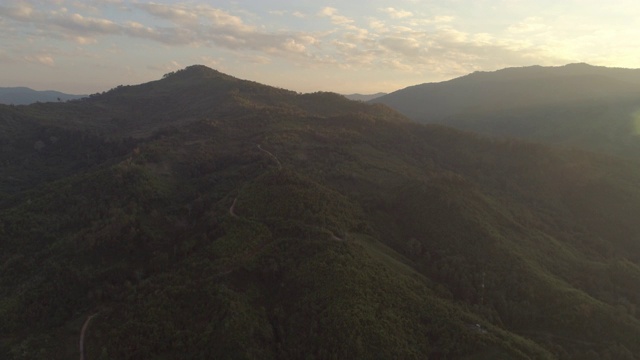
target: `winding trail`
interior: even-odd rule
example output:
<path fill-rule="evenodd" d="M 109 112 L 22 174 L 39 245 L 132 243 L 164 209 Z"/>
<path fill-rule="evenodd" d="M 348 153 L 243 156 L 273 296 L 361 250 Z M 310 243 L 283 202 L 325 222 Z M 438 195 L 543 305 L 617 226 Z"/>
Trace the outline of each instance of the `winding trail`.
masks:
<path fill-rule="evenodd" d="M 344 239 L 339 237 L 334 234 L 331 230 L 325 229 L 324 230 L 328 231 L 331 236 L 331 239 L 335 241 L 343 242 L 346 240 Z"/>
<path fill-rule="evenodd" d="M 238 217 L 235 213 L 235 208 L 237 201 L 237 197 L 235 197 L 233 202 L 230 208 L 229 209 L 229 214 L 233 217 Z"/>
<path fill-rule="evenodd" d="M 249 250 L 249 252 L 241 256 L 236 262 L 242 263 L 252 258 L 272 241 L 266 241 L 268 242 L 258 244 Z M 238 269 L 240 266 L 236 264 L 231 264 L 224 267 L 222 271 L 215 275 L 216 277 L 225 276 Z M 331 230 L 320 228 L 315 229 L 329 234 L 332 241 L 345 242 L 346 240 L 335 235 Z M 282 166 L 278 158 L 270 152 L 262 148 L 260 144 L 256 144 L 259 150 L 268 154 L 277 164 L 280 171 Z M 237 218 L 241 218 L 235 213 L 238 197 L 235 197 L 228 211 L 230 216 Z M 91 318 L 91 317 L 86 320 L 85 327 Z M 85 329 L 83 326 L 83 335 Z M 80 359 L 84 360 L 84 358 Z"/>
<path fill-rule="evenodd" d="M 85 335 L 91 320 L 99 313 L 95 313 L 89 316 L 88 316 L 83 325 L 81 330 L 79 343 L 80 359 L 81 360 L 85 360 L 84 347 L 84 345 Z"/>
<path fill-rule="evenodd" d="M 280 162 L 276 156 L 270 152 L 266 150 L 263 149 L 259 143 L 257 146 L 259 150 L 260 150 L 266 153 L 272 157 L 276 162 L 280 171 L 282 168 L 282 166 Z"/>

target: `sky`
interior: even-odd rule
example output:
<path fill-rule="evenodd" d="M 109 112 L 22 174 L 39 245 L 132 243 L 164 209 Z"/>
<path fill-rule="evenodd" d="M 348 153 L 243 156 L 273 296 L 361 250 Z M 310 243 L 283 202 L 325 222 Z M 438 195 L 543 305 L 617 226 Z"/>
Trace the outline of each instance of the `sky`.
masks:
<path fill-rule="evenodd" d="M 39 90 L 56 90 L 77 94 L 89 94 L 104 91 L 119 85 L 133 85 L 159 79 L 163 74 L 195 64 L 202 64 L 236 77 L 301 92 L 332 91 L 345 94 L 387 92 L 422 83 L 443 81 L 477 71 L 491 71 L 503 68 L 534 65 L 555 66 L 578 62 L 611 67 L 639 68 L 640 57 L 640 3 L 636 0 L 429 0 L 355 0 L 345 1 L 311 0 L 161 1 L 89 0 L 1 0 L 0 5 L 0 87 L 26 86 Z"/>

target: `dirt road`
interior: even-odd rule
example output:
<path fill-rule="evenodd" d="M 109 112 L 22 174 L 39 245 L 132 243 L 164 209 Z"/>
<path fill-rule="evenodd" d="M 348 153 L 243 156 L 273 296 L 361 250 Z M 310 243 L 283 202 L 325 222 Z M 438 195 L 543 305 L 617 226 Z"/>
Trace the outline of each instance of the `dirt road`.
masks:
<path fill-rule="evenodd" d="M 87 317 L 82 327 L 80 337 L 79 346 L 80 356 L 80 360 L 85 360 L 84 347 L 84 341 L 86 332 L 88 328 L 90 321 L 99 313 L 95 313 Z"/>

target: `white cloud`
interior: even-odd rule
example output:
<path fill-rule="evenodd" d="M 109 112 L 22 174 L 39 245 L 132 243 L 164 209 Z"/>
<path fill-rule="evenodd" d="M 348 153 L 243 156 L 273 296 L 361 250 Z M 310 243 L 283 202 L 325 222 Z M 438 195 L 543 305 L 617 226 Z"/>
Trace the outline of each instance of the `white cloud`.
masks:
<path fill-rule="evenodd" d="M 345 16 L 339 15 L 337 9 L 332 7 L 324 7 L 318 14 L 319 16 L 324 17 L 329 17 L 334 25 L 349 25 L 355 22 L 354 21 L 354 20 L 349 18 Z"/>
<path fill-rule="evenodd" d="M 415 57 L 421 55 L 424 44 L 421 43 L 418 38 L 404 37 L 388 37 L 380 40 L 379 42 L 381 46 L 391 51 L 392 52 L 397 53 L 405 57 Z"/>
<path fill-rule="evenodd" d="M 25 3 L 21 3 L 13 7 L 0 7 L 0 14 L 4 14 L 8 17 L 16 19 L 24 20 L 28 20 L 32 19 L 32 18 L 35 13 L 33 6 Z"/>
<path fill-rule="evenodd" d="M 133 40 L 138 44 L 152 43 L 166 46 L 148 46 L 160 55 L 165 50 L 166 57 L 152 68 L 166 72 L 193 60 L 220 68 L 238 63 L 298 66 L 302 69 L 347 69 L 361 71 L 382 69 L 416 74 L 461 75 L 474 70 L 562 61 L 584 51 L 584 47 L 601 45 L 603 38 L 614 39 L 616 35 L 628 37 L 627 48 L 610 49 L 619 53 L 638 45 L 637 30 L 630 28 L 623 32 L 616 28 L 609 30 L 574 18 L 516 17 L 512 24 L 502 22 L 500 29 L 469 26 L 457 12 L 447 9 L 437 9 L 431 12 L 422 11 L 420 5 L 404 2 L 358 14 L 329 5 L 307 15 L 289 8 L 262 13 L 240 8 L 243 2 L 216 6 L 204 1 L 174 2 L 153 2 L 110 0 L 87 0 L 84 8 L 74 6 L 74 1 L 62 1 L 56 6 L 34 0 L 11 3 L 0 7 L 0 39 L 4 45 L 0 52 L 0 61 L 7 63 L 13 59 L 51 66 L 63 64 L 63 59 L 72 59 L 72 50 L 65 53 L 42 46 L 53 40 L 75 49 L 84 49 L 86 54 L 113 56 L 108 49 L 121 49 L 118 57 L 133 56 L 127 42 Z M 323 21 L 300 21 L 296 18 L 314 17 Z M 187 49 L 190 54 L 178 59 L 175 54 Z M 582 45 L 570 44 L 577 38 Z M 269 22 L 278 20 L 277 28 Z"/>
<path fill-rule="evenodd" d="M 51 67 L 55 65 L 55 62 L 53 58 L 50 54 L 37 54 L 39 55 L 25 56 L 24 58 L 27 62 L 36 63 L 37 63 Z"/>
<path fill-rule="evenodd" d="M 467 43 L 473 44 L 473 41 L 469 41 L 469 34 L 452 28 L 447 28 L 441 29 L 437 32 L 437 39 L 441 40 L 442 42 L 451 44 L 452 43 L 458 43 L 462 44 Z"/>
<path fill-rule="evenodd" d="M 73 39 L 77 44 L 82 45 L 88 45 L 97 43 L 97 39 L 93 38 L 94 37 L 77 36 Z"/>
<path fill-rule="evenodd" d="M 84 33 L 106 33 L 111 34 L 116 33 L 120 30 L 121 26 L 110 20 L 90 17 L 85 17 L 79 14 L 75 13 L 70 15 L 64 14 L 59 14 L 52 18 L 53 22 L 60 27 Z"/>
<path fill-rule="evenodd" d="M 400 19 L 409 17 L 413 17 L 413 13 L 408 11 L 396 9 L 392 7 L 387 7 L 380 10 L 388 14 L 391 18 L 396 19 Z"/>
<path fill-rule="evenodd" d="M 439 28 L 450 26 L 450 25 L 455 19 L 455 17 L 446 15 L 439 15 L 434 17 L 424 18 L 412 18 L 404 23 L 408 25 L 414 27 L 420 27 L 427 26 Z"/>
<path fill-rule="evenodd" d="M 384 65 L 385 65 L 393 69 L 405 72 L 412 72 L 414 71 L 414 67 L 410 65 L 402 63 L 400 60 L 396 59 L 392 59 L 384 61 Z"/>
<path fill-rule="evenodd" d="M 452 22 L 455 18 L 456 17 L 445 15 L 438 15 L 440 16 L 435 16 L 432 20 L 432 22 L 437 23 L 447 23 Z"/>
<path fill-rule="evenodd" d="M 172 60 L 167 63 L 151 65 L 147 66 L 150 70 L 162 71 L 163 73 L 167 73 L 178 70 L 184 67 L 184 66 L 177 61 L 176 60 Z"/>
<path fill-rule="evenodd" d="M 388 31 L 388 28 L 385 22 L 378 19 L 370 19 L 369 22 L 369 28 L 379 33 Z"/>
<path fill-rule="evenodd" d="M 195 58 L 193 62 L 207 66 L 214 69 L 218 68 L 222 65 L 223 61 L 221 59 L 209 56 L 200 56 L 196 58 Z"/>
<path fill-rule="evenodd" d="M 138 3 L 136 6 L 152 15 L 179 23 L 197 23 L 199 19 L 199 15 L 194 9 L 179 5 L 160 4 L 151 2 L 149 3 Z"/>
<path fill-rule="evenodd" d="M 136 5 L 137 8 L 153 16 L 171 22 L 171 26 L 147 25 L 134 21 L 126 21 L 119 23 L 106 18 L 92 17 L 70 12 L 63 8 L 51 11 L 40 11 L 26 5 L 11 7 L 0 7 L 0 14 L 6 14 L 11 20 L 38 28 L 42 36 L 68 39 L 82 45 L 95 44 L 99 37 L 111 35 L 153 40 L 169 45 L 221 47 L 236 51 L 242 49 L 272 53 L 301 55 L 306 49 L 306 45 L 313 44 L 318 41 L 311 35 L 299 32 L 268 32 L 247 24 L 239 17 L 217 8 L 204 4 L 193 6 L 174 4 L 145 3 Z"/>
<path fill-rule="evenodd" d="M 306 49 L 305 45 L 302 44 L 293 39 L 290 38 L 285 40 L 284 44 L 284 48 L 289 51 L 299 53 L 304 53 Z"/>
<path fill-rule="evenodd" d="M 550 30 L 550 25 L 545 24 L 544 20 L 540 17 L 529 17 L 525 19 L 508 27 L 508 32 L 515 34 L 525 34 L 545 32 Z"/>
<path fill-rule="evenodd" d="M 206 19 L 210 21 L 209 25 L 220 29 L 224 29 L 232 31 L 247 32 L 255 31 L 255 28 L 245 24 L 240 17 L 232 15 L 223 10 L 206 5 L 200 5 L 196 7 L 196 11 L 202 15 Z"/>

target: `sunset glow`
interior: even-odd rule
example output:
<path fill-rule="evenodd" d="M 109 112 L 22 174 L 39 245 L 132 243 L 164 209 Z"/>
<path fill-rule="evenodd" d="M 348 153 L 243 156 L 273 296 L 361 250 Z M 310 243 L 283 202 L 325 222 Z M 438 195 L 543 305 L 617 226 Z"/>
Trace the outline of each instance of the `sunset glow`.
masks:
<path fill-rule="evenodd" d="M 98 92 L 120 84 L 139 83 L 159 78 L 165 73 L 193 64 L 202 64 L 232 75 L 302 92 L 321 90 L 368 93 L 393 90 L 419 83 L 445 80 L 479 70 L 494 70 L 510 66 L 553 65 L 580 62 L 613 67 L 637 67 L 640 56 L 640 6 L 633 1 L 598 2 L 589 0 L 539 1 L 496 0 L 486 1 L 445 1 L 387 0 L 341 2 L 329 1 L 174 1 L 152 2 L 115 0 L 71 1 L 28 0 L 5 2 L 0 8 L 0 86 L 28 86 L 38 89 L 54 89 L 74 93 Z"/>

